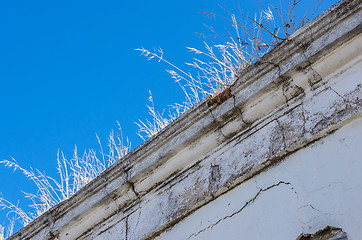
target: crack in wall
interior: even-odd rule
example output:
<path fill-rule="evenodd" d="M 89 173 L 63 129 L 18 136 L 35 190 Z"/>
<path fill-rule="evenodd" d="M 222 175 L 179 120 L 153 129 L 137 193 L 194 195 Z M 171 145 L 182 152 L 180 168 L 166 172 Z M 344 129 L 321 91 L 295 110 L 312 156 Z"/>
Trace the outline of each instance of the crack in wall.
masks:
<path fill-rule="evenodd" d="M 327 213 L 320 210 L 314 207 L 313 205 L 309 204 L 310 207 L 314 210 L 325 215 L 333 215 L 331 213 Z"/>
<path fill-rule="evenodd" d="M 285 99 L 285 103 L 288 108 L 290 106 L 288 102 L 289 102 L 290 98 L 289 100 L 286 94 L 286 90 L 287 92 L 288 87 L 290 87 L 291 82 L 290 80 L 291 78 L 281 76 L 279 77 L 283 83 L 282 84 L 282 92 L 283 96 Z"/>
<path fill-rule="evenodd" d="M 129 184 L 132 191 L 136 196 L 138 199 L 140 196 L 140 194 L 135 190 L 135 186 L 133 182 L 130 181 L 129 175 L 128 171 L 125 171 L 126 177 L 126 183 Z"/>
<path fill-rule="evenodd" d="M 330 86 L 328 86 L 322 81 L 324 88 L 322 91 L 318 92 L 318 94 L 324 91 L 330 91 L 337 95 L 337 96 L 343 100 L 344 105 L 343 105 L 336 100 L 333 103 L 333 105 L 330 105 L 330 108 L 334 106 L 339 107 L 343 107 L 343 109 L 337 110 L 332 112 L 332 115 L 328 116 L 329 117 L 325 116 L 322 112 L 317 113 L 322 116 L 322 119 L 317 122 L 311 130 L 310 132 L 314 134 L 318 131 L 320 131 L 320 127 L 327 124 L 332 121 L 332 122 L 336 120 L 336 118 L 340 118 L 344 115 L 348 114 L 348 111 L 354 111 L 354 107 L 358 107 L 358 104 L 357 104 L 352 101 L 350 101 L 343 96 Z"/>
<path fill-rule="evenodd" d="M 284 150 L 287 149 L 286 140 L 285 134 L 284 131 L 285 131 L 282 125 L 279 120 L 280 119 L 275 119 L 275 120 L 277 124 L 280 129 L 280 132 L 282 136 L 283 146 L 284 144 Z"/>
<path fill-rule="evenodd" d="M 132 237 L 134 233 L 134 231 L 130 236 L 129 234 L 130 230 L 129 226 L 128 219 L 131 214 L 127 216 L 126 221 L 126 229 L 127 227 L 126 236 L 126 240 L 131 239 L 132 239 Z M 141 214 L 141 208 L 142 207 L 138 208 L 139 212 L 136 224 L 135 225 L 133 228 L 136 229 L 139 223 Z"/>
<path fill-rule="evenodd" d="M 308 82 L 313 89 L 314 87 L 314 85 L 318 83 L 323 83 L 321 84 L 325 86 L 325 82 L 324 82 L 322 77 L 312 66 L 313 63 L 308 60 L 307 61 L 308 65 L 305 69 L 305 74 L 307 75 L 308 81 Z M 309 75 L 310 72 L 312 72 L 312 75 Z M 315 87 L 318 88 L 318 87 L 319 86 Z"/>
<path fill-rule="evenodd" d="M 332 91 L 333 91 L 333 92 L 341 98 L 342 98 L 342 99 L 346 105 L 346 109 L 347 108 L 351 107 L 351 102 L 346 99 L 345 97 L 340 94 L 330 86 L 325 88 Z"/>
<path fill-rule="evenodd" d="M 129 224 L 128 221 L 129 216 L 126 216 L 125 222 L 126 226 L 125 240 L 128 240 Z"/>
<path fill-rule="evenodd" d="M 53 214 L 50 214 L 47 218 L 47 222 L 50 230 L 49 231 L 46 236 L 46 239 L 51 240 L 59 239 L 59 232 L 56 230 L 54 230 L 55 223 L 54 219 Z"/>
<path fill-rule="evenodd" d="M 245 120 L 244 120 L 243 116 L 243 112 L 242 111 L 236 104 L 236 100 L 235 95 L 232 95 L 233 99 L 233 104 L 235 109 L 236 108 L 239 113 L 239 115 L 243 123 L 247 126 L 251 125 L 251 123 Z"/>
<path fill-rule="evenodd" d="M 217 123 L 218 122 L 211 109 L 209 109 L 210 113 L 211 117 L 212 115 L 213 121 Z M 226 140 L 227 138 L 222 131 L 221 128 L 217 128 L 216 131 L 220 133 Z"/>
<path fill-rule="evenodd" d="M 309 207 L 318 212 L 324 215 L 332 215 L 332 213 L 330 213 L 324 212 L 318 209 L 311 204 L 306 204 L 308 205 L 304 205 L 298 208 L 299 209 L 300 209 L 304 208 Z"/>
<path fill-rule="evenodd" d="M 279 186 L 283 184 L 284 185 L 289 185 L 293 191 L 296 195 L 298 198 L 298 195 L 293 186 L 290 182 L 279 181 L 279 182 L 270 186 L 265 188 L 261 188 L 254 197 L 248 200 L 240 209 L 235 212 L 220 219 L 216 222 L 201 230 L 196 233 L 191 234 L 187 239 L 187 240 L 193 237 L 195 237 L 205 231 L 212 228 L 221 222 L 238 214 L 242 212 L 245 208 L 256 200 L 262 193 L 267 191 L 271 189 Z"/>
<path fill-rule="evenodd" d="M 278 76 L 278 78 L 281 74 L 281 69 L 280 65 L 277 64 L 273 62 L 265 61 L 260 61 L 255 64 L 261 64 L 259 65 L 264 64 L 268 64 L 272 65 L 278 69 L 277 72 L 276 76 Z"/>
<path fill-rule="evenodd" d="M 303 127 L 302 134 L 303 138 L 305 136 L 307 132 L 306 131 L 306 122 L 307 120 L 305 115 L 304 102 L 301 102 L 301 113 L 303 121 Z"/>

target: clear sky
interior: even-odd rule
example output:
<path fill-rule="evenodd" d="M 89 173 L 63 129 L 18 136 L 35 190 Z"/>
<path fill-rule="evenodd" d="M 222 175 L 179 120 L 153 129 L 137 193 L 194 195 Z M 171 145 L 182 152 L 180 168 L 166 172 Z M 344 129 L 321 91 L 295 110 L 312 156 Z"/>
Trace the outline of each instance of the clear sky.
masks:
<path fill-rule="evenodd" d="M 142 1 L 110 1 L 77 0 L 49 1 L 1 0 L 0 8 L 0 159 L 9 159 L 13 157 L 25 168 L 32 167 L 45 171 L 47 175 L 56 177 L 56 155 L 59 148 L 70 158 L 76 144 L 80 152 L 87 148 L 99 150 L 95 132 L 99 135 L 104 145 L 111 129 L 117 129 L 117 119 L 122 127 L 124 136 L 128 136 L 133 148 L 140 144 L 143 140 L 136 135 L 138 128 L 134 122 L 148 117 L 146 103 L 151 89 L 157 109 L 161 111 L 169 105 L 183 100 L 182 92 L 164 69 L 169 67 L 156 61 L 148 61 L 133 49 L 143 47 L 147 48 L 162 47 L 166 57 L 180 67 L 193 57 L 186 49 L 186 45 L 203 49 L 203 40 L 197 36 L 195 32 L 210 34 L 204 24 L 214 26 L 222 31 L 230 23 L 220 18 L 208 18 L 199 12 L 215 12 L 227 17 L 229 15 L 219 5 L 236 14 L 252 15 L 259 11 L 258 1 L 204 0 L 190 0 L 174 1 L 164 0 Z M 21 191 L 34 192 L 35 188 L 22 174 L 0 166 L 0 191 L 3 197 L 15 203 L 19 200 L 19 205 L 27 210 L 26 206 L 29 202 L 25 201 Z M 337 0 L 324 0 L 317 13 L 337 2 Z M 306 4 L 297 9 L 300 16 L 306 10 Z M 4 216 L 0 215 L 0 224 L 4 222 Z M 262 10 L 269 5 L 262 4 Z"/>

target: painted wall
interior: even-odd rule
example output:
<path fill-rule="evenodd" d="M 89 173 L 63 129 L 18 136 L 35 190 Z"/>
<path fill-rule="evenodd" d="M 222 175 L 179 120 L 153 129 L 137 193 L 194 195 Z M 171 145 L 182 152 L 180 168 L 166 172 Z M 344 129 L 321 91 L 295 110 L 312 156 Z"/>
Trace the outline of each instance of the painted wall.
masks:
<path fill-rule="evenodd" d="M 362 198 L 362 64 L 362 13 L 360 0 L 343 0 L 298 31 L 251 67 L 243 71 L 223 102 L 202 101 L 155 136 L 149 139 L 103 173 L 69 199 L 54 207 L 14 235 L 10 239 L 95 239 L 99 240 L 126 239 L 292 239 L 315 239 L 325 234 L 343 239 L 359 239 L 361 235 L 362 211 L 360 205 Z"/>
<path fill-rule="evenodd" d="M 362 210 L 361 206 L 362 198 L 362 119 L 359 118 L 326 137 L 294 153 L 278 164 L 252 178 L 199 209 L 167 231 L 161 234 L 157 239 L 254 239 L 296 239 L 302 233 L 313 233 L 324 228 L 329 225 L 341 228 L 347 233 L 348 239 L 360 239 L 362 235 Z"/>
<path fill-rule="evenodd" d="M 161 235 L 158 239 L 284 239 L 297 239 L 300 234 L 314 233 L 328 226 L 340 227 L 350 239 L 359 239 L 362 233 L 362 209 L 359 205 L 362 201 L 362 122 L 361 113 L 357 114 L 336 126 L 336 130 L 300 148 L 278 161 L 273 165 L 202 207 Z M 284 148 L 296 141 L 300 141 L 302 136 L 311 134 L 323 124 L 328 125 L 331 119 L 337 118 L 361 104 L 362 96 L 362 58 L 360 54 L 355 55 L 351 52 L 361 52 L 362 37 L 360 36 L 348 42 L 311 66 L 317 72 L 327 72 L 326 68 L 334 69 L 325 76 L 321 75 L 322 83 L 317 87 L 308 90 L 298 104 L 287 107 L 285 114 L 268 123 L 252 135 L 242 139 L 242 135 L 229 142 L 207 159 L 203 165 L 215 170 L 210 173 L 217 185 L 236 173 L 235 169 L 243 169 L 246 161 L 253 166 L 271 156 L 273 149 Z M 197 186 L 193 188 L 184 183 L 178 187 L 182 188 L 189 187 L 189 191 L 198 191 Z M 306 75 L 298 73 L 292 76 L 295 82 L 301 83 L 299 77 Z M 197 183 L 202 177 L 196 177 L 190 182 Z M 142 211 L 147 211 L 146 204 L 140 211 L 142 217 Z M 342 61 L 344 55 L 349 61 Z M 139 239 L 139 236 L 129 239 Z"/>

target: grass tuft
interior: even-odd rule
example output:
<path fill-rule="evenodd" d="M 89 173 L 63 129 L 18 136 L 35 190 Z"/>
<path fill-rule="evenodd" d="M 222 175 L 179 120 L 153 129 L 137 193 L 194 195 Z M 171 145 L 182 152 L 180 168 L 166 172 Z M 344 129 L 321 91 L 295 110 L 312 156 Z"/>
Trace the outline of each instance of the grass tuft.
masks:
<path fill-rule="evenodd" d="M 23 192 L 26 198 L 30 199 L 32 203 L 29 205 L 34 211 L 28 214 L 17 205 L 13 204 L 0 196 L 0 210 L 7 210 L 7 218 L 9 222 L 6 229 L 0 224 L 0 240 L 4 239 L 5 232 L 6 230 L 6 237 L 10 236 L 14 230 L 15 222 L 19 222 L 23 226 L 28 225 L 32 220 L 41 215 L 55 205 L 71 197 L 79 190 L 90 182 L 112 164 L 126 155 L 131 147 L 127 138 L 125 145 L 124 143 L 121 128 L 120 133 L 115 135 L 112 130 L 108 138 L 108 152 L 106 155 L 103 151 L 102 145 L 98 136 L 97 137 L 100 148 L 100 155 L 93 149 L 85 150 L 83 154 L 79 155 L 77 147 L 75 146 L 72 158 L 68 159 L 63 152 L 58 151 L 57 156 L 57 161 L 58 179 L 49 176 L 37 169 L 26 169 L 20 166 L 13 157 L 11 160 L 1 160 L 0 164 L 13 169 L 14 171 L 18 170 L 36 185 L 37 189 L 36 194 Z"/>
<path fill-rule="evenodd" d="M 153 99 L 151 94 L 151 99 L 152 105 L 148 106 L 149 112 L 153 120 L 144 122 L 140 120 L 137 124 L 139 127 L 139 133 L 143 133 L 143 135 L 138 134 L 144 139 L 151 137 L 157 133 L 181 114 L 205 97 L 210 99 L 206 102 L 210 105 L 221 103 L 231 96 L 231 87 L 239 77 L 240 73 L 246 68 L 260 59 L 264 54 L 268 52 L 281 42 L 286 41 L 293 32 L 302 26 L 312 17 L 322 1 L 312 1 L 304 16 L 297 21 L 296 18 L 295 9 L 302 0 L 288 0 L 287 6 L 282 5 L 278 8 L 270 4 L 263 10 L 256 14 L 252 17 L 248 16 L 245 21 L 235 15 L 224 9 L 230 16 L 226 17 L 213 13 L 202 12 L 208 17 L 220 17 L 227 21 L 231 27 L 231 32 L 227 28 L 225 36 L 218 34 L 212 27 L 208 27 L 212 34 L 212 38 L 208 37 L 204 42 L 204 50 L 197 49 L 192 47 L 187 47 L 187 50 L 194 54 L 193 60 L 185 65 L 194 69 L 194 75 L 187 71 L 175 65 L 170 61 L 164 57 L 164 53 L 161 48 L 150 51 L 142 47 L 134 50 L 138 51 L 149 60 L 156 59 L 160 62 L 166 63 L 172 69 L 165 69 L 181 88 L 185 96 L 185 102 L 172 106 L 169 112 L 172 112 L 172 107 L 176 106 L 182 111 L 176 111 L 177 114 L 169 114 L 168 118 L 155 111 L 153 103 Z"/>
<path fill-rule="evenodd" d="M 204 42 L 204 51 L 191 47 L 186 47 L 194 56 L 190 62 L 186 63 L 186 67 L 191 67 L 194 74 L 175 65 L 164 57 L 164 53 L 161 48 L 150 51 L 144 48 L 135 49 L 150 60 L 155 59 L 168 65 L 171 69 L 166 70 L 184 92 L 185 101 L 170 106 L 167 117 L 164 114 L 165 110 L 160 113 L 156 111 L 152 94 L 150 93 L 148 109 L 151 119 L 137 122 L 139 128 L 138 135 L 144 140 L 156 134 L 206 96 L 208 105 L 220 104 L 232 96 L 231 87 L 238 79 L 243 70 L 261 58 L 266 53 L 283 41 L 287 41 L 289 37 L 294 31 L 302 26 L 312 17 L 322 1 L 312 1 L 304 15 L 297 22 L 295 13 L 295 9 L 302 0 L 288 0 L 287 6 L 274 7 L 270 4 L 263 10 L 251 17 L 239 18 L 225 9 L 229 16 L 225 17 L 214 13 L 202 13 L 209 17 L 213 16 L 221 18 L 227 21 L 231 28 L 223 35 L 219 35 L 212 27 L 208 27 L 213 38 L 207 37 Z M 7 218 L 9 222 L 6 228 L 0 224 L 0 240 L 3 240 L 13 234 L 15 223 L 19 222 L 23 227 L 58 203 L 69 198 L 95 178 L 108 167 L 126 155 L 131 147 L 128 139 L 124 142 L 120 125 L 117 121 L 120 133 L 111 132 L 108 139 L 108 152 L 104 153 L 100 139 L 97 137 L 100 148 L 99 153 L 91 149 L 80 155 L 76 146 L 72 158 L 68 159 L 63 152 L 58 151 L 57 158 L 58 179 L 50 177 L 37 169 L 26 169 L 22 167 L 13 159 L 0 161 L 5 166 L 21 172 L 37 186 L 37 193 L 23 193 L 33 203 L 29 206 L 35 211 L 28 214 L 17 205 L 8 201 L 0 195 L 0 210 L 7 210 Z"/>

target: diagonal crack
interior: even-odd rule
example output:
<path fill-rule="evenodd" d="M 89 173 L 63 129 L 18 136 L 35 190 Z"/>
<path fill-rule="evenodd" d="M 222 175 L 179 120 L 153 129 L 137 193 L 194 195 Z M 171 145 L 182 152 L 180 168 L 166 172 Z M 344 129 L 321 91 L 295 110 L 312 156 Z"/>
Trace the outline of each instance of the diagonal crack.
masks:
<path fill-rule="evenodd" d="M 260 189 L 254 197 L 249 200 L 238 210 L 230 215 L 228 215 L 220 219 L 216 222 L 201 230 L 196 233 L 191 234 L 187 239 L 189 239 L 198 235 L 208 229 L 212 229 L 215 226 L 221 222 L 238 214 L 244 210 L 247 206 L 255 201 L 262 193 L 271 189 L 275 187 L 277 187 L 283 184 L 284 185 L 290 185 L 294 193 L 298 196 L 297 193 L 294 188 L 290 182 L 279 181 L 279 182 L 268 187 Z"/>
<path fill-rule="evenodd" d="M 129 175 L 128 171 L 125 171 L 127 181 L 126 179 L 126 184 L 127 182 L 130 186 L 132 191 L 133 191 L 137 198 L 141 197 L 140 196 L 139 193 L 135 190 L 135 186 L 134 183 L 129 180 Z"/>
<path fill-rule="evenodd" d="M 128 220 L 129 220 L 129 216 L 131 215 L 127 216 L 126 227 L 126 240 L 127 240 L 129 239 L 127 238 L 132 239 L 133 233 L 134 235 L 134 230 L 133 232 L 130 236 L 129 232 L 130 230 Z M 139 210 L 139 215 L 138 213 L 137 221 L 134 227 L 132 228 L 136 229 L 139 223 L 141 214 L 141 210 L 140 209 L 142 208 L 137 209 Z"/>
<path fill-rule="evenodd" d="M 215 122 L 217 122 L 217 120 L 213 113 L 211 109 L 209 109 L 210 113 L 210 114 Z M 218 128 L 217 130 L 226 140 L 227 138 L 222 131 L 221 128 Z"/>
<path fill-rule="evenodd" d="M 315 208 L 313 205 L 309 204 L 310 207 L 314 210 L 325 215 L 331 215 L 331 213 L 327 213 Z"/>
<path fill-rule="evenodd" d="M 243 112 L 242 111 L 236 104 L 236 99 L 234 95 L 232 95 L 233 99 L 233 104 L 235 109 L 236 108 L 239 113 L 240 117 L 242 121 L 245 125 L 249 125 L 252 124 L 244 120 L 243 116 Z"/>
<path fill-rule="evenodd" d="M 260 64 L 268 64 L 273 65 L 276 69 L 277 67 L 277 74 L 275 75 L 280 76 L 281 74 L 281 69 L 280 65 L 274 62 L 265 61 L 261 61 L 257 63 Z"/>
<path fill-rule="evenodd" d="M 333 92 L 341 98 L 342 98 L 342 99 L 346 105 L 347 108 L 351 106 L 351 102 L 346 99 L 345 97 L 340 94 L 330 86 L 325 88 L 332 91 L 333 91 Z"/>

